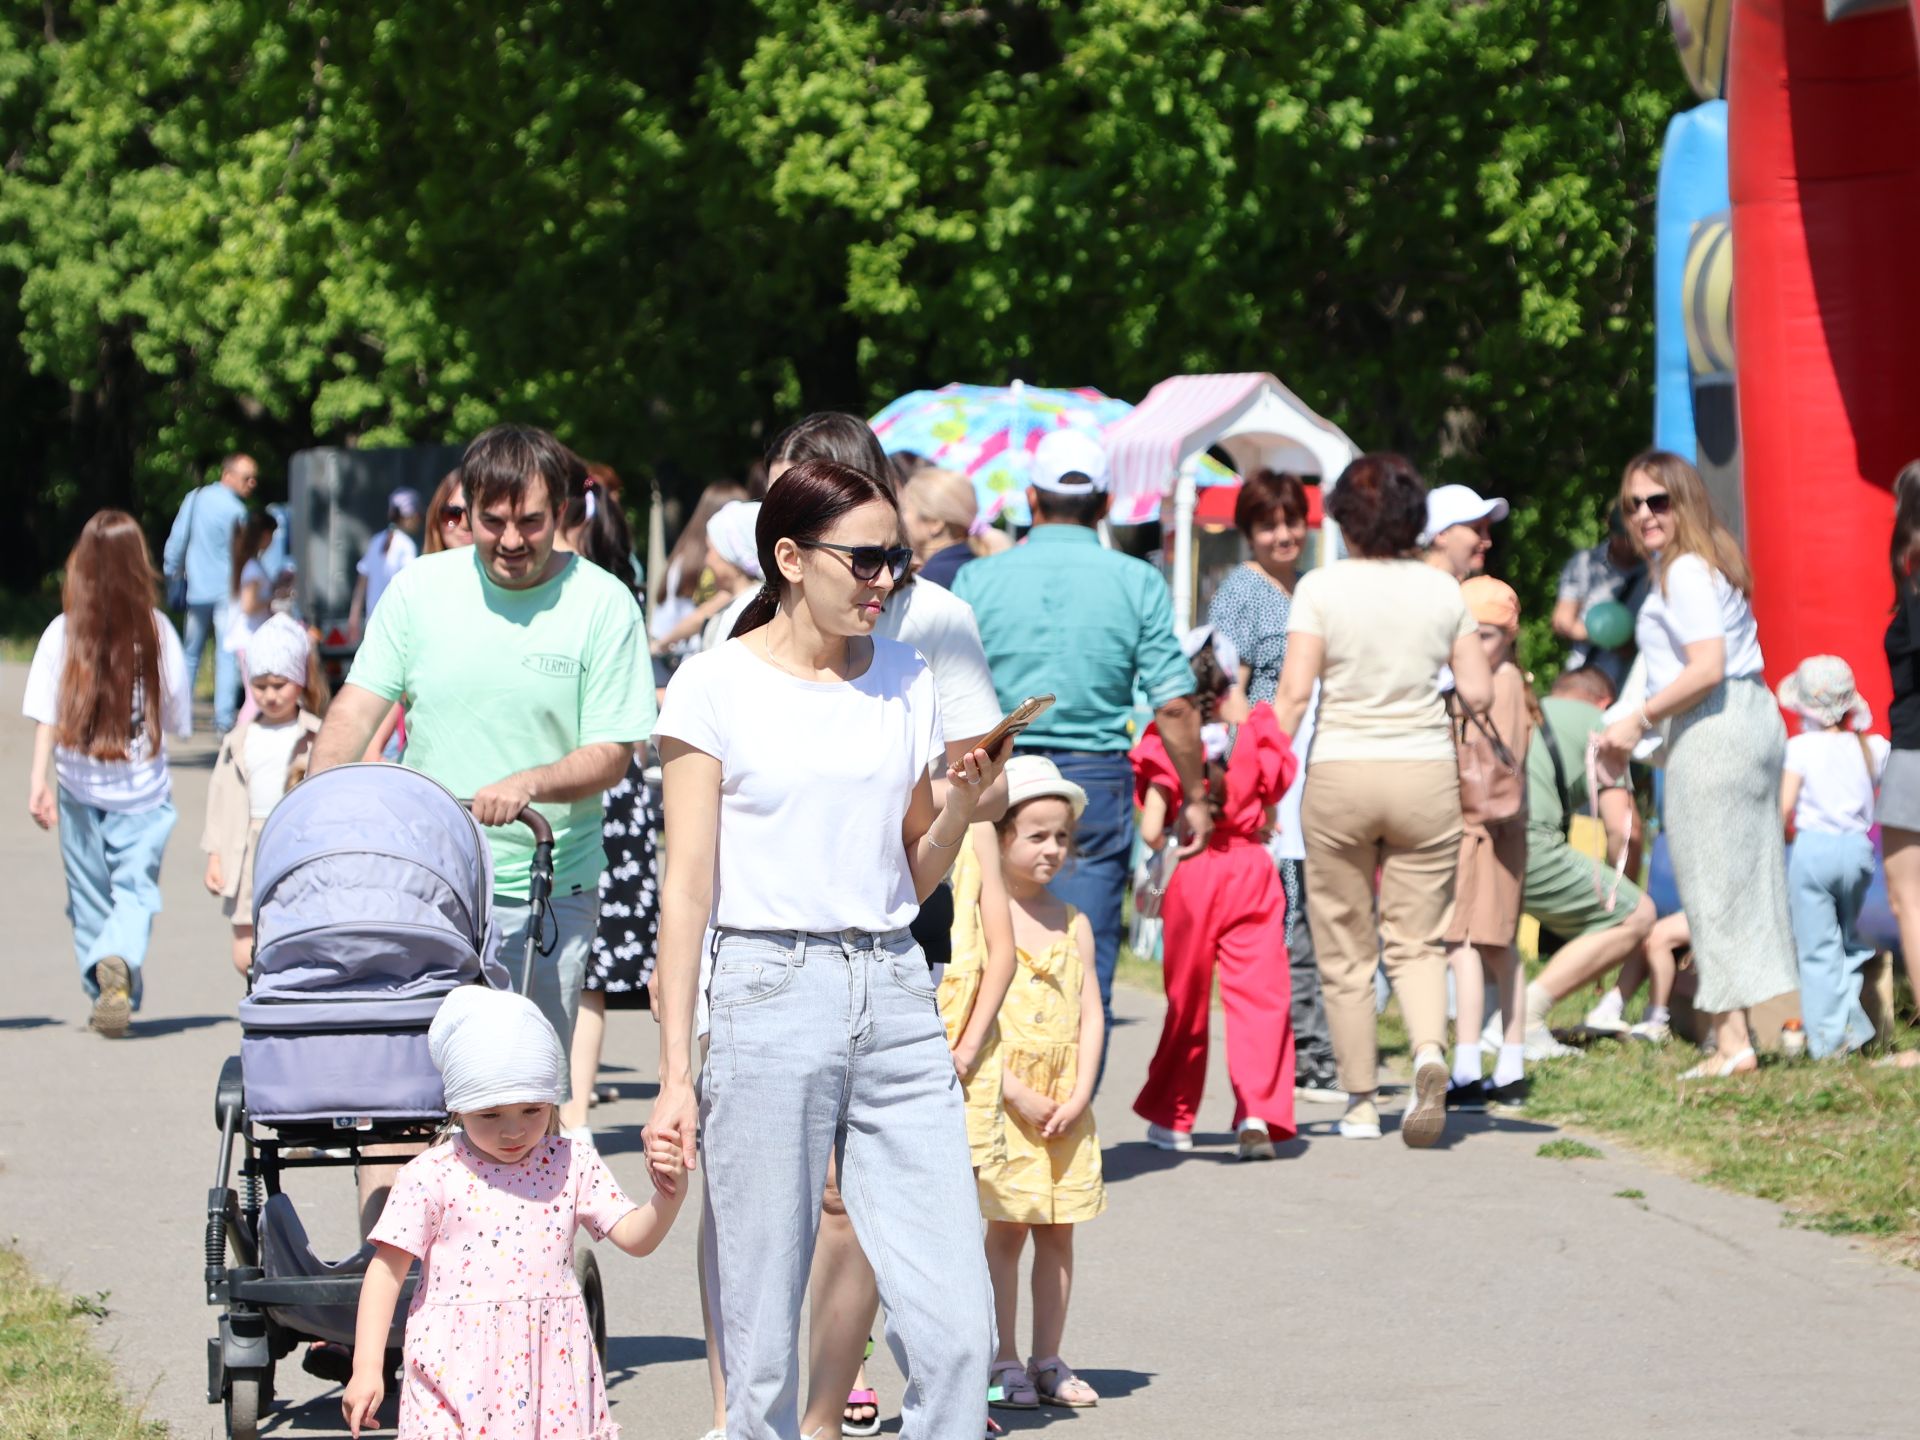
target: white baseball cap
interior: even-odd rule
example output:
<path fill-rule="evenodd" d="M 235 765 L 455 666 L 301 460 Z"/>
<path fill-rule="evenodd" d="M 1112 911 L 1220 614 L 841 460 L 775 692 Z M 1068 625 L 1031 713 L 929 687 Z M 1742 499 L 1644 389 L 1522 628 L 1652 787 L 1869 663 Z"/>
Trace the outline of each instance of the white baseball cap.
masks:
<path fill-rule="evenodd" d="M 1050 431 L 1039 443 L 1032 456 L 1030 483 L 1040 490 L 1063 495 L 1082 495 L 1105 492 L 1108 487 L 1109 464 L 1106 452 L 1097 439 L 1085 432 L 1069 428 Z"/>
<path fill-rule="evenodd" d="M 1484 519 L 1500 523 L 1511 513 L 1508 501 L 1502 498 L 1484 498 L 1468 486 L 1453 484 L 1436 488 L 1428 493 L 1426 529 L 1421 538 L 1421 543 L 1429 545 L 1444 531 L 1457 525 L 1471 525 Z"/>

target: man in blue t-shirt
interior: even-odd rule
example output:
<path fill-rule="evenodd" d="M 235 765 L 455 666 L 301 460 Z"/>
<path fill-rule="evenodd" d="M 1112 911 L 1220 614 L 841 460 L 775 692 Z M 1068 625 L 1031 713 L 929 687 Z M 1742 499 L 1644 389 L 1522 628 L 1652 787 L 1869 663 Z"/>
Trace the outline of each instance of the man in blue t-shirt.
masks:
<path fill-rule="evenodd" d="M 251 456 L 234 452 L 223 459 L 219 481 L 194 489 L 183 501 L 163 550 L 163 570 L 168 581 L 185 580 L 184 650 L 190 684 L 197 677 L 206 645 L 214 648 L 214 729 L 220 735 L 232 728 L 241 695 L 238 657 L 225 646 L 232 582 L 233 533 L 248 515 L 246 501 L 258 484 L 258 466 Z"/>
<path fill-rule="evenodd" d="M 1022 752 L 1044 754 L 1087 793 L 1089 803 L 1076 832 L 1076 858 L 1049 888 L 1088 916 L 1096 942 L 1096 968 L 1109 1026 L 1124 896 L 1134 843 L 1133 776 L 1130 761 L 1135 686 L 1146 694 L 1186 795 L 1183 854 L 1202 849 L 1212 828 L 1192 671 L 1173 630 L 1168 586 L 1152 565 L 1102 547 L 1095 530 L 1109 508 L 1107 456 L 1096 439 L 1064 428 L 1046 435 L 1034 453 L 1028 497 L 1035 523 L 1023 546 L 962 568 L 953 591 L 973 607 L 1001 706 L 1008 712 L 1029 696 L 1053 693 L 1057 702 L 1017 741 Z"/>

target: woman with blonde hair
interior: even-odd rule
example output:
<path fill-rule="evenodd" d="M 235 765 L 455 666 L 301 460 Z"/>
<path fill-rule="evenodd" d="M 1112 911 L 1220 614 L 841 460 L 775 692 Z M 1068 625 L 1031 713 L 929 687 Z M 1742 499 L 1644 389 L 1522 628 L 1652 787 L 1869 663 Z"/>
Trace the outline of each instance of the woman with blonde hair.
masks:
<path fill-rule="evenodd" d="M 1646 665 L 1647 697 L 1637 712 L 1614 721 L 1600 736 L 1602 762 L 1617 775 L 1647 732 L 1664 729 L 1666 754 L 1665 819 L 1677 887 L 1691 926 L 1699 986 L 1696 1008 L 1715 1017 L 1715 1053 L 1682 1079 L 1722 1079 L 1757 1069 L 1745 1010 L 1797 988 L 1797 957 L 1791 930 L 1778 794 L 1787 736 L 1777 705 L 1762 678 L 1763 658 L 1751 605 L 1752 573 L 1733 536 L 1717 521 L 1703 479 L 1692 464 L 1669 452 L 1652 450 L 1628 462 L 1619 496 L 1630 534 L 1648 561 L 1652 583 L 1636 623 L 1636 640 Z"/>
<path fill-rule="evenodd" d="M 984 552 L 971 537 L 978 514 L 978 504 L 972 482 L 960 472 L 925 466 L 914 472 L 901 492 L 902 512 L 909 540 L 915 552 L 919 577 L 948 588 L 961 568 Z"/>
<path fill-rule="evenodd" d="M 83 985 L 93 1000 L 92 1029 L 109 1038 L 123 1037 L 140 1002 L 140 975 L 154 917 L 162 908 L 157 875 L 175 819 L 164 735 L 191 733 L 191 690 L 181 643 L 170 622 L 156 607 L 157 581 L 144 537 L 132 515 L 107 509 L 88 521 L 66 564 L 62 612 L 44 631 L 35 650 L 21 710 L 37 724 L 29 785 L 29 815 L 43 831 L 58 822 L 77 960 Z"/>

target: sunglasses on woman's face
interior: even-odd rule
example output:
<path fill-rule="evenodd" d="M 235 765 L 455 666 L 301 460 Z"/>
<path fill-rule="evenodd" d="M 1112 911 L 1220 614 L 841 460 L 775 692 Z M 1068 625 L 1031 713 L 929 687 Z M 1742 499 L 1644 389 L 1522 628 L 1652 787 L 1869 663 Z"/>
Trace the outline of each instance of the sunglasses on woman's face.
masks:
<path fill-rule="evenodd" d="M 1636 516 L 1643 507 L 1651 514 L 1657 516 L 1669 514 L 1672 504 L 1670 492 L 1657 492 L 1644 496 L 1628 496 L 1624 503 L 1625 515 Z"/>
<path fill-rule="evenodd" d="M 912 548 L 904 546 L 886 547 L 872 545 L 850 546 L 820 541 L 800 541 L 800 547 L 829 550 L 847 556 L 848 569 L 859 583 L 872 585 L 884 570 L 889 571 L 895 584 L 900 583 L 910 571 L 914 555 Z"/>
<path fill-rule="evenodd" d="M 468 512 L 466 506 L 456 505 L 448 505 L 443 508 L 443 524 L 466 524 Z"/>

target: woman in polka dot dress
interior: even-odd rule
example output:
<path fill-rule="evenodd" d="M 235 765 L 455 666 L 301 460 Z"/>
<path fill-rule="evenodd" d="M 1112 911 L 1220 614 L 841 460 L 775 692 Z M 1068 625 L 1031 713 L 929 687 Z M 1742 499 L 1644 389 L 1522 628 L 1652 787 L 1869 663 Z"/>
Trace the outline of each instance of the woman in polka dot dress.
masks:
<path fill-rule="evenodd" d="M 669 1230 L 686 1188 L 678 1150 L 670 1140 L 647 1148 L 655 1193 L 643 1207 L 628 1199 L 592 1147 L 559 1136 L 555 1109 L 566 1064 L 556 1033 L 532 1002 L 518 995 L 467 985 L 444 1001 L 429 1036 L 458 1132 L 405 1165 L 370 1236 L 377 1249 L 362 1285 L 352 1377 L 342 1402 L 353 1435 L 372 1423 L 384 1396 L 383 1356 L 402 1282 L 417 1257 L 421 1273 L 406 1324 L 399 1418 L 401 1440 L 576 1440 L 616 1440 L 620 1429 L 612 1422 L 586 1309 L 571 1263 L 578 1228 L 635 1256 L 650 1254 Z"/>

